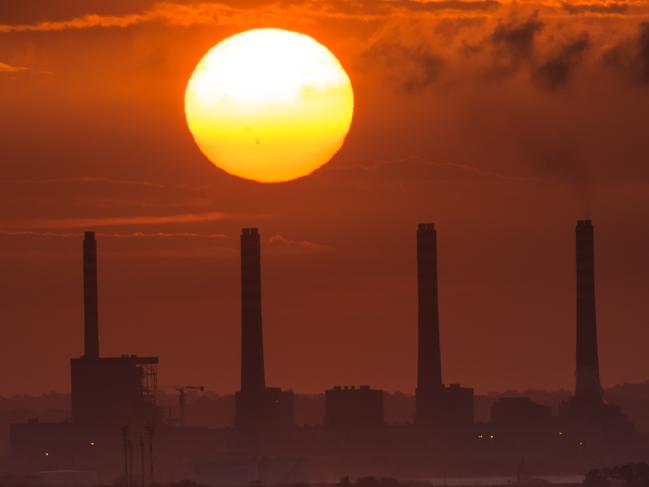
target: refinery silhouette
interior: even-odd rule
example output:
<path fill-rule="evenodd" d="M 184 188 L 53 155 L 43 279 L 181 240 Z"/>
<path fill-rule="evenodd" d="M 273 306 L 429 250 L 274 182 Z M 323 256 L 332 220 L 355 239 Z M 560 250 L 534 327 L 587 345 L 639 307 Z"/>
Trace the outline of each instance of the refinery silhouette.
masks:
<path fill-rule="evenodd" d="M 208 485 L 243 485 L 251 482 L 284 483 L 334 480 L 344 476 L 380 475 L 421 480 L 441 476 L 500 475 L 511 472 L 522 458 L 541 472 L 562 474 L 579 473 L 598 465 L 645 460 L 649 437 L 637 431 L 621 410 L 603 399 L 598 356 L 595 288 L 594 227 L 590 220 L 578 220 L 576 227 L 576 356 L 574 393 L 560 405 L 558 414 L 527 397 L 503 397 L 492 406 L 490 422 L 479 423 L 474 420 L 474 389 L 457 384 L 444 384 L 442 372 L 437 271 L 437 231 L 433 223 L 419 224 L 416 236 L 418 307 L 417 381 L 415 415 L 408 424 L 387 424 L 384 418 L 384 392 L 365 385 L 337 385 L 325 392 L 325 411 L 320 426 L 296 426 L 294 392 L 267 385 L 265 377 L 262 308 L 260 233 L 255 227 L 241 230 L 241 379 L 231 428 L 186 427 L 184 416 L 185 387 L 177 388 L 181 396 L 181 420 L 177 425 L 165 421 L 156 402 L 158 357 L 121 356 L 108 358 L 100 354 L 98 311 L 97 244 L 94 232 L 86 232 L 83 241 L 84 355 L 70 360 L 71 394 L 71 420 L 51 424 L 35 420 L 10 425 L 10 474 L 25 477 L 34 472 L 73 472 L 78 483 L 110 483 L 120 480 L 129 485 L 147 485 L 155 482 L 189 479 Z"/>

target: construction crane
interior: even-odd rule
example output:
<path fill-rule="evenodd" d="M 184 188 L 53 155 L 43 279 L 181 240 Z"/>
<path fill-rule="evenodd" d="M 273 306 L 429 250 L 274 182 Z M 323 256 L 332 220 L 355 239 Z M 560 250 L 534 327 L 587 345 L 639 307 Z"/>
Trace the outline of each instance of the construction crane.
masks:
<path fill-rule="evenodd" d="M 197 390 L 201 392 L 204 391 L 204 386 L 184 385 L 186 386 L 176 386 L 175 389 L 179 395 L 178 401 L 179 399 L 178 407 L 179 405 L 179 423 L 181 427 L 185 427 L 186 423 L 186 390 Z"/>

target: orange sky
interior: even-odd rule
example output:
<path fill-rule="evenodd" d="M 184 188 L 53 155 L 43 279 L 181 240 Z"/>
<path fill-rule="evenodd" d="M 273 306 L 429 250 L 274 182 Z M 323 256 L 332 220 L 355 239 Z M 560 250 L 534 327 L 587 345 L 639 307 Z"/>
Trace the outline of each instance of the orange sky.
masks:
<path fill-rule="evenodd" d="M 649 278 L 649 136 L 649 5 L 646 1 L 612 2 L 387 1 L 254 0 L 221 2 L 130 0 L 0 0 L 0 371 L 0 394 L 68 389 L 67 358 L 81 353 L 81 231 L 94 228 L 100 235 L 100 334 L 104 354 L 159 354 L 161 384 L 201 383 L 222 393 L 237 389 L 239 364 L 239 310 L 238 237 L 241 226 L 260 226 L 263 244 L 264 325 L 268 383 L 312 393 L 338 383 L 367 383 L 390 390 L 414 390 L 416 318 L 415 232 L 417 222 L 436 222 L 439 237 L 441 322 L 444 380 L 474 385 L 479 391 L 534 387 L 571 387 L 573 374 L 574 322 L 573 234 L 577 217 L 592 216 L 596 225 L 599 331 L 604 384 L 649 380 Z M 345 147 L 329 165 L 306 179 L 270 186 L 238 180 L 214 168 L 200 153 L 186 127 L 183 109 L 184 87 L 197 61 L 214 43 L 239 30 L 266 26 L 288 28 L 309 34 L 329 47 L 345 66 L 354 84 L 357 112 Z"/>

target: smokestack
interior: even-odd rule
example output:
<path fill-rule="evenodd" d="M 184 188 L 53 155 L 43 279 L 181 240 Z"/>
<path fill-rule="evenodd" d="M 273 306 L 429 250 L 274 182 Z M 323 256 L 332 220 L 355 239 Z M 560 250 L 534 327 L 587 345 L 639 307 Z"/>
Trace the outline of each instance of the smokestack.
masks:
<path fill-rule="evenodd" d="M 95 232 L 85 232 L 83 243 L 84 296 L 84 358 L 99 358 L 98 314 L 97 264 Z"/>
<path fill-rule="evenodd" d="M 265 390 L 265 382 L 262 327 L 261 296 L 260 251 L 260 237 L 257 228 L 243 228 L 241 236 L 241 273 L 242 295 L 242 317 L 241 392 L 258 392 Z"/>
<path fill-rule="evenodd" d="M 424 395 L 442 389 L 441 361 L 439 327 L 438 306 L 437 271 L 437 239 L 434 224 L 419 224 L 417 234 L 418 295 L 418 362 L 417 395 Z"/>
<path fill-rule="evenodd" d="M 577 314 L 576 361 L 576 385 L 575 396 L 581 399 L 601 401 L 602 395 L 599 372 L 596 320 L 595 291 L 594 264 L 594 229 L 591 220 L 578 220 L 576 229 Z"/>

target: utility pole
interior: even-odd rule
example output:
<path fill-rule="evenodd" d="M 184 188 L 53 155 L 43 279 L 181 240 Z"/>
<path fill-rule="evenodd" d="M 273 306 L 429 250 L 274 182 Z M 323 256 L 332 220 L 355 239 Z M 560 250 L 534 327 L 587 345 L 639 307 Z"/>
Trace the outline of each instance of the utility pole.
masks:
<path fill-rule="evenodd" d="M 178 389 L 179 395 L 179 420 L 180 426 L 184 428 L 186 424 L 186 398 L 185 389 L 186 388 L 182 387 Z"/>
<path fill-rule="evenodd" d="M 141 464 L 142 469 L 140 473 L 142 474 L 142 487 L 143 487 L 147 484 L 144 483 L 145 480 L 146 464 L 144 460 L 144 438 L 141 434 L 138 439 L 140 446 L 140 457 L 142 465 Z"/>
<path fill-rule="evenodd" d="M 154 428 L 152 424 L 146 425 L 146 431 L 149 441 L 149 450 L 150 472 L 150 485 L 154 486 L 154 465 L 153 446 L 153 442 Z"/>
<path fill-rule="evenodd" d="M 179 424 L 182 428 L 186 426 L 186 390 L 191 390 L 204 391 L 204 386 L 184 385 L 186 386 L 177 386 L 176 389 L 179 395 L 178 399 L 179 401 Z"/>
<path fill-rule="evenodd" d="M 133 448 L 132 443 L 130 439 L 127 440 L 128 460 L 129 467 L 128 486 L 131 487 L 133 484 Z"/>
<path fill-rule="evenodd" d="M 123 426 L 121 429 L 123 440 L 124 465 L 124 481 L 127 486 L 130 487 L 129 466 L 129 456 L 128 452 L 129 448 L 128 431 L 128 426 Z"/>

